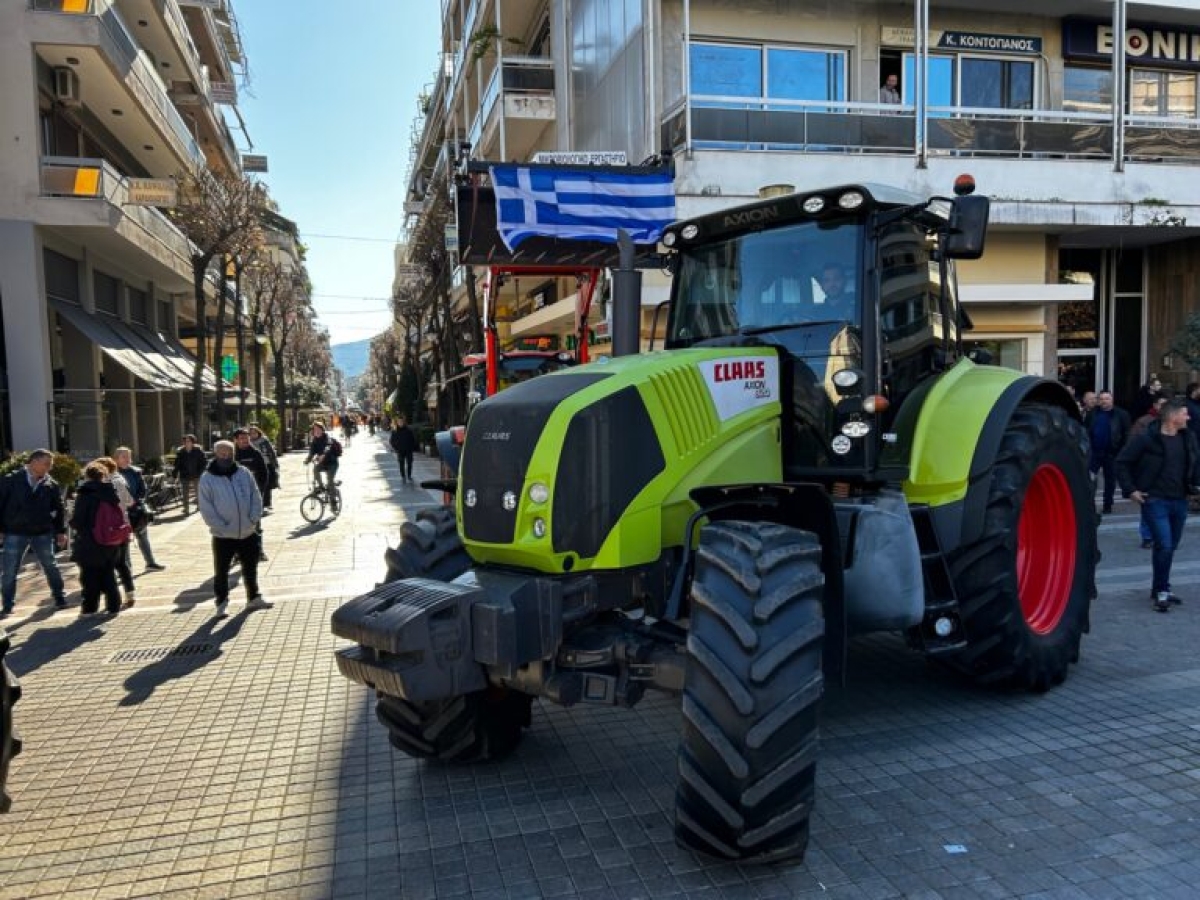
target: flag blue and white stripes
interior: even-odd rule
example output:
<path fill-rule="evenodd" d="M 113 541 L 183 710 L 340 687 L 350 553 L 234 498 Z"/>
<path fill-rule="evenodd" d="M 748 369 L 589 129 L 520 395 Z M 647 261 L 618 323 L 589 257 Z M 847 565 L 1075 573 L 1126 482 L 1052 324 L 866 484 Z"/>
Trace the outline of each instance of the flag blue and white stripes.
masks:
<path fill-rule="evenodd" d="M 528 237 L 589 240 L 616 243 L 618 228 L 627 231 L 635 243 L 654 244 L 676 216 L 672 176 L 667 172 L 657 173 L 572 170 L 498 164 L 490 169 L 497 207 L 497 226 L 502 239 L 511 252 Z"/>

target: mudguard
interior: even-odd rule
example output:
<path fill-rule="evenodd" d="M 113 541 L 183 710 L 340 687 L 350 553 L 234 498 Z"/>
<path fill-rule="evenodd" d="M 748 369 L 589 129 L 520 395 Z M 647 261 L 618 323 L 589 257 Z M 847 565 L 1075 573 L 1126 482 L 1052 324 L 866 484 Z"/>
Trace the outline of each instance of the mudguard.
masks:
<path fill-rule="evenodd" d="M 938 380 L 925 396 L 914 431 L 909 476 L 902 487 L 910 503 L 927 505 L 931 510 L 943 552 L 976 540 L 982 531 L 991 468 L 1012 415 L 1019 405 L 1033 402 L 1057 406 L 1078 418 L 1079 412 L 1068 390 L 1056 382 L 994 366 L 979 366 L 964 358 Z"/>

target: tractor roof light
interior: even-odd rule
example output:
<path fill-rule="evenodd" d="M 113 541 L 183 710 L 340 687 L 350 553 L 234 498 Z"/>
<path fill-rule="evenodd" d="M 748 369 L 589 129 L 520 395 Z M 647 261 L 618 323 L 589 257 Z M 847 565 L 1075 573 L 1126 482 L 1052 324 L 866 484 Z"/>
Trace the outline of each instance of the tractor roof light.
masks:
<path fill-rule="evenodd" d="M 814 195 L 805 199 L 802 204 L 803 211 L 810 214 L 816 214 L 822 211 L 826 204 L 825 198 L 819 195 Z"/>
<path fill-rule="evenodd" d="M 859 191 L 854 190 L 843 193 L 838 199 L 838 203 L 839 207 L 845 210 L 853 210 L 862 205 L 865 199 L 863 194 Z"/>
<path fill-rule="evenodd" d="M 680 232 L 681 237 L 685 240 L 691 240 L 696 238 L 699 233 L 699 227 L 694 222 L 683 227 Z"/>

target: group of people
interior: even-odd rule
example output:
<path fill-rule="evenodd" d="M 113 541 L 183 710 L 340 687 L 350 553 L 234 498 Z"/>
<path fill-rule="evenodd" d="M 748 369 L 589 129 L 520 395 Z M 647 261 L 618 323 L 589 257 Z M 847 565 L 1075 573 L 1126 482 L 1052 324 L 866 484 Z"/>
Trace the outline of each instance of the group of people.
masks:
<path fill-rule="evenodd" d="M 1188 513 L 1188 497 L 1200 490 L 1200 445 L 1195 432 L 1200 429 L 1200 383 L 1189 384 L 1181 397 L 1165 393 L 1160 380 L 1153 374 L 1139 390 L 1130 412 L 1116 406 L 1111 391 L 1085 392 L 1080 404 L 1091 447 L 1089 468 L 1094 478 L 1103 478 L 1102 514 L 1112 513 L 1118 483 L 1124 496 L 1138 504 L 1140 515 L 1139 529 L 1142 548 L 1153 550 L 1151 600 L 1153 610 L 1166 612 L 1183 601 L 1171 591 L 1170 574 L 1174 554 L 1180 542 Z"/>

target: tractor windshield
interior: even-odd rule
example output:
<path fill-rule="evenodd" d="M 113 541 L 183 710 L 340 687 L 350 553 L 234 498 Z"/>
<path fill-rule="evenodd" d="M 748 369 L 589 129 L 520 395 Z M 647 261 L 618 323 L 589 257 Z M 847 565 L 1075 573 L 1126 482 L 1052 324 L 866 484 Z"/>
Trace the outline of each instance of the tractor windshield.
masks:
<path fill-rule="evenodd" d="M 784 344 L 793 354 L 803 357 L 830 355 L 830 339 L 859 322 L 861 305 L 859 278 L 863 223 L 860 219 L 848 218 L 834 221 L 804 222 L 683 249 L 676 282 L 668 341 L 670 346 L 687 347 L 703 341 L 740 335 L 773 335 L 770 342 Z"/>

